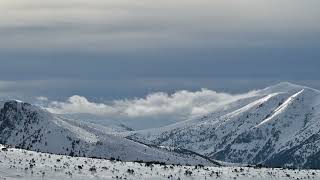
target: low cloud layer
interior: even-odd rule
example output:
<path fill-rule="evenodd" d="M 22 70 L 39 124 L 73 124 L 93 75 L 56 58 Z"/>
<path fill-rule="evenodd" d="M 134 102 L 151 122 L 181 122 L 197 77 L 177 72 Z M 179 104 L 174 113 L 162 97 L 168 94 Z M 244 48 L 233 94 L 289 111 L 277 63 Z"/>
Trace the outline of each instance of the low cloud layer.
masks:
<path fill-rule="evenodd" d="M 144 120 L 149 118 L 153 120 L 163 120 L 178 121 L 206 114 L 223 105 L 239 99 L 241 98 L 253 96 L 255 92 L 239 95 L 232 95 L 225 93 L 218 93 L 218 92 L 206 89 L 194 92 L 186 91 L 179 91 L 170 95 L 162 92 L 150 94 L 144 98 L 139 98 L 128 100 L 118 100 L 108 104 L 91 102 L 84 97 L 75 95 L 71 97 L 65 102 L 51 102 L 47 109 L 51 112 L 59 114 L 82 113 L 92 114 L 111 119 L 130 120 L 137 120 L 141 119 Z"/>

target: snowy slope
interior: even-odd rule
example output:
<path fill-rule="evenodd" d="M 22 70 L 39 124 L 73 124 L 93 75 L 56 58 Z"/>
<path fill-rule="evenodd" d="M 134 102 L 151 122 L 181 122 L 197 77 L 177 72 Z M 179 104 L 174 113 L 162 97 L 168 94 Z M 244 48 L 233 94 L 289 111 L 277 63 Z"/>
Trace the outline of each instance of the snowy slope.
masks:
<path fill-rule="evenodd" d="M 75 120 L 75 121 L 84 125 L 91 126 L 96 126 L 96 128 L 100 128 L 105 132 L 106 132 L 110 134 L 116 134 L 119 132 L 133 131 L 134 129 L 131 128 L 125 125 L 126 123 L 119 120 L 112 120 L 99 116 L 91 114 L 83 113 L 74 113 L 72 114 L 60 114 L 56 116 L 60 116 L 59 117 L 71 120 Z"/>
<path fill-rule="evenodd" d="M 320 171 L 312 170 L 299 170 L 255 168 L 243 167 L 212 167 L 190 166 L 180 166 L 138 163 L 130 162 L 122 162 L 87 158 L 73 157 L 35 152 L 11 148 L 7 149 L 0 145 L 0 179 L 8 179 L 6 180 L 17 179 L 35 180 L 46 179 L 52 180 L 61 179 L 75 179 L 79 180 L 98 179 L 155 179 L 159 180 L 164 179 L 170 179 L 174 180 L 181 179 L 194 179 L 201 180 L 208 179 L 231 180 L 263 180 L 280 179 L 284 180 L 299 179 L 320 179 Z"/>
<path fill-rule="evenodd" d="M 275 167 L 278 166 L 288 166 L 310 168 L 320 168 L 320 91 L 311 88 L 295 85 L 288 83 L 280 83 L 280 84 L 258 91 L 250 98 L 242 99 L 232 103 L 201 118 L 187 121 L 156 130 L 147 130 L 132 132 L 127 134 L 130 138 L 159 145 L 179 147 L 191 150 L 219 160 L 236 163 L 263 164 Z"/>
<path fill-rule="evenodd" d="M 148 161 L 156 161 L 174 164 L 196 164 L 213 165 L 217 163 L 206 158 L 189 151 L 185 151 L 181 149 L 169 149 L 146 145 L 124 138 L 110 134 L 102 128 L 95 125 L 85 124 L 59 117 L 37 107 L 27 103 L 15 101 L 8 101 L 3 103 L 3 107 L 0 111 L 0 143 L 24 149 L 65 155 L 91 157 L 108 158 L 117 158 L 126 161 L 133 161 L 137 160 Z"/>

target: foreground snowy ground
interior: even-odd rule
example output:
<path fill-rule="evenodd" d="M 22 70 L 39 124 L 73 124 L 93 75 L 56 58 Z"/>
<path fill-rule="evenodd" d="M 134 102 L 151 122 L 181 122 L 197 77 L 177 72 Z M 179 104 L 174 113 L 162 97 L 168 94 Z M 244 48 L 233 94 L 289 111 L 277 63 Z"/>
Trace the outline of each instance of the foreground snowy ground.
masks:
<path fill-rule="evenodd" d="M 310 170 L 295 170 L 273 169 L 259 169 L 243 167 L 207 167 L 185 166 L 158 165 L 129 162 L 121 162 L 87 158 L 83 158 L 55 155 L 10 148 L 8 149 L 3 146 L 0 146 L 0 179 L 78 179 L 76 180 L 85 179 L 198 179 L 211 179 L 232 180 L 236 179 L 241 180 L 252 180 L 283 179 L 320 179 L 320 171 Z"/>

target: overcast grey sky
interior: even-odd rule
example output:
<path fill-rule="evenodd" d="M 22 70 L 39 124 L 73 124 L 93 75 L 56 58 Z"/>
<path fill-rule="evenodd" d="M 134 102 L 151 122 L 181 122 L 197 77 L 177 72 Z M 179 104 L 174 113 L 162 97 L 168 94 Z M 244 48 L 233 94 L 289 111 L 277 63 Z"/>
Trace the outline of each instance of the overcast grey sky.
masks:
<path fill-rule="evenodd" d="M 0 96 L 9 97 L 28 97 L 45 96 L 55 100 L 62 100 L 77 94 L 97 101 L 141 97 L 153 92 L 162 91 L 171 93 L 183 89 L 195 91 L 204 88 L 235 93 L 244 92 L 250 89 L 261 88 L 282 81 L 289 81 L 314 87 L 320 89 L 320 19 L 320 0 L 197 0 L 83 0 L 1 0 L 0 8 Z"/>

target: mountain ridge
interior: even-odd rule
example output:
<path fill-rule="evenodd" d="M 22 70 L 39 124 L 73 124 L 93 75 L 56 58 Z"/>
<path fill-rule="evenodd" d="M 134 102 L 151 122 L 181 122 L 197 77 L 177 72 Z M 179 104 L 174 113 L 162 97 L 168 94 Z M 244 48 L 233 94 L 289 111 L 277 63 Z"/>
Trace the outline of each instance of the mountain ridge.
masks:
<path fill-rule="evenodd" d="M 253 99 L 248 103 L 235 110 L 230 107 L 230 111 L 213 112 L 210 114 L 196 120 L 189 121 L 190 125 L 181 123 L 167 128 L 165 127 L 159 132 L 155 132 L 147 130 L 129 134 L 130 138 L 142 139 L 158 145 L 174 146 L 189 149 L 218 160 L 235 163 L 256 164 L 263 164 L 274 167 L 279 166 L 289 166 L 303 168 L 320 168 L 320 165 L 314 163 L 311 157 L 316 157 L 320 149 L 317 144 L 320 130 L 320 110 L 319 106 L 320 92 L 314 89 L 289 83 L 281 83 L 261 90 L 257 90 Z M 233 106 L 237 107 L 237 102 L 234 102 Z"/>
<path fill-rule="evenodd" d="M 260 164 L 273 167 L 320 168 L 320 159 L 318 155 L 320 151 L 320 115 L 320 90 L 284 82 L 259 90 L 252 91 L 249 96 L 244 96 L 215 109 L 203 116 L 168 125 L 163 127 L 136 131 L 124 125 L 117 127 L 119 123 L 111 123 L 109 127 L 93 123 L 75 120 L 53 114 L 39 107 L 30 104 L 15 100 L 0 102 L 0 143 L 16 146 L 21 148 L 44 152 L 77 156 L 108 158 L 115 157 L 127 161 L 141 160 L 146 161 L 159 161 L 168 163 L 199 164 L 217 165 L 216 160 L 229 163 L 248 164 Z"/>
<path fill-rule="evenodd" d="M 3 106 L 0 111 L 0 143 L 10 145 L 19 148 L 36 151 L 74 156 L 103 158 L 110 159 L 114 158 L 126 161 L 157 161 L 172 164 L 193 164 L 218 165 L 194 153 L 184 153 L 173 150 L 170 151 L 166 149 L 154 146 L 149 146 L 121 137 L 103 132 L 103 130 L 99 131 L 93 127 L 86 126 L 86 124 L 82 125 L 77 122 L 59 117 L 44 110 L 30 104 L 18 101 L 8 101 L 3 103 Z"/>

